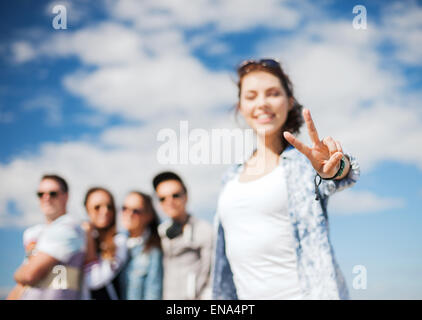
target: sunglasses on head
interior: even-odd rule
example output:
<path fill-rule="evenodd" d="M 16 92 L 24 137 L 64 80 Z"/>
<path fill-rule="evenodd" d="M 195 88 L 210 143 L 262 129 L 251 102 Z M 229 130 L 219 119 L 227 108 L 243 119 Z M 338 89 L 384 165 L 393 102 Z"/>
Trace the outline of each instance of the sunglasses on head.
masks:
<path fill-rule="evenodd" d="M 122 211 L 124 212 L 129 211 L 133 214 L 140 215 L 146 213 L 146 210 L 144 209 L 132 209 L 125 206 L 122 206 Z"/>
<path fill-rule="evenodd" d="M 242 74 L 248 71 L 248 67 L 252 65 L 260 65 L 265 67 L 274 68 L 280 68 L 280 64 L 277 60 L 271 59 L 261 59 L 259 60 L 246 60 L 239 64 L 238 68 L 237 69 L 239 74 Z"/>
<path fill-rule="evenodd" d="M 54 198 L 58 197 L 59 193 L 59 191 L 51 191 L 49 192 L 37 192 L 37 197 L 41 199 L 44 195 L 45 194 L 47 194 L 51 197 L 49 198 Z"/>
<path fill-rule="evenodd" d="M 178 192 L 180 193 L 175 193 L 171 195 L 170 196 L 174 199 L 178 199 L 182 197 L 184 193 L 185 192 Z M 168 196 L 164 197 L 159 197 L 159 201 L 161 202 L 165 201 L 165 200 Z"/>

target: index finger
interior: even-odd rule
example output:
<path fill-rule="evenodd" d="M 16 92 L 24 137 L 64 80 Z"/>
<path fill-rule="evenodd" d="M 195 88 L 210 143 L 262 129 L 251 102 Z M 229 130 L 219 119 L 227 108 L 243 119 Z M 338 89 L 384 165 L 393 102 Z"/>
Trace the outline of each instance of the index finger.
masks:
<path fill-rule="evenodd" d="M 290 133 L 291 132 L 285 131 L 283 134 L 286 140 L 299 151 L 307 157 L 309 156 L 310 152 L 310 151 L 309 147 L 304 144 Z"/>
<path fill-rule="evenodd" d="M 303 111 L 303 115 L 307 126 L 308 132 L 312 142 L 317 145 L 320 141 L 318 134 L 311 116 L 309 109 L 304 109 Z"/>

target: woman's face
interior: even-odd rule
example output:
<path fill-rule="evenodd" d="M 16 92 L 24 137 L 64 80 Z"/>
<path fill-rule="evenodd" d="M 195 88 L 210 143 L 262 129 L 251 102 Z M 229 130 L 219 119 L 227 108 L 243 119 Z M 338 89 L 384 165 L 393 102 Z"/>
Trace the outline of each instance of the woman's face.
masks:
<path fill-rule="evenodd" d="M 94 227 L 100 229 L 106 228 L 110 226 L 113 222 L 114 216 L 111 199 L 109 195 L 105 192 L 100 190 L 92 193 L 89 197 L 86 205 L 89 218 Z"/>
<path fill-rule="evenodd" d="M 152 213 L 147 211 L 145 207 L 145 203 L 143 197 L 137 194 L 132 193 L 125 198 L 122 210 L 122 223 L 125 228 L 131 233 L 135 233 L 138 231 L 142 230 L 149 224 L 152 219 Z"/>
<path fill-rule="evenodd" d="M 259 135 L 264 135 L 267 137 L 275 135 L 280 135 L 280 130 L 287 118 L 287 115 L 292 106 L 288 97 L 280 82 L 279 78 L 270 73 L 263 71 L 252 71 L 243 77 L 241 84 L 241 91 L 239 105 L 239 109 L 249 126 Z"/>

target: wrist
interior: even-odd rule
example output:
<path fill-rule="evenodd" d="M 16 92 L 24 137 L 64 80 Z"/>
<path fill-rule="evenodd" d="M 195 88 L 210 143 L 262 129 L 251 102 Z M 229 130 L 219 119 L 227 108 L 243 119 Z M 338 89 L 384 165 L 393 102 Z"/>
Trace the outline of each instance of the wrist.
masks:
<path fill-rule="evenodd" d="M 345 155 L 343 155 L 343 156 L 339 163 L 337 171 L 335 175 L 330 177 L 322 176 L 321 174 L 317 173 L 320 178 L 324 180 L 338 180 L 342 179 L 348 174 L 350 167 L 350 162 L 347 156 Z"/>
<path fill-rule="evenodd" d="M 345 164 L 343 171 L 339 176 L 334 179 L 336 180 L 340 180 L 347 176 L 350 170 L 351 165 L 349 157 L 345 154 L 343 157 Z"/>

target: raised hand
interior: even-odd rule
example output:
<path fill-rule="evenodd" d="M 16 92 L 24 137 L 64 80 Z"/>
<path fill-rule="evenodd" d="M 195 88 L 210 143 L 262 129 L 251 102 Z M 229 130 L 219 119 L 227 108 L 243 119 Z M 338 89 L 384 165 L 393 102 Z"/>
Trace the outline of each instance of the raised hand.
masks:
<path fill-rule="evenodd" d="M 296 138 L 289 132 L 285 131 L 283 134 L 286 140 L 309 159 L 314 168 L 322 178 L 332 178 L 338 172 L 340 165 L 340 161 L 343 156 L 343 151 L 339 142 L 334 140 L 332 137 L 327 137 L 322 140 L 320 140 L 309 110 L 304 108 L 303 114 L 312 143 L 312 147 L 309 147 Z M 349 170 L 344 170 L 343 176 Z"/>

